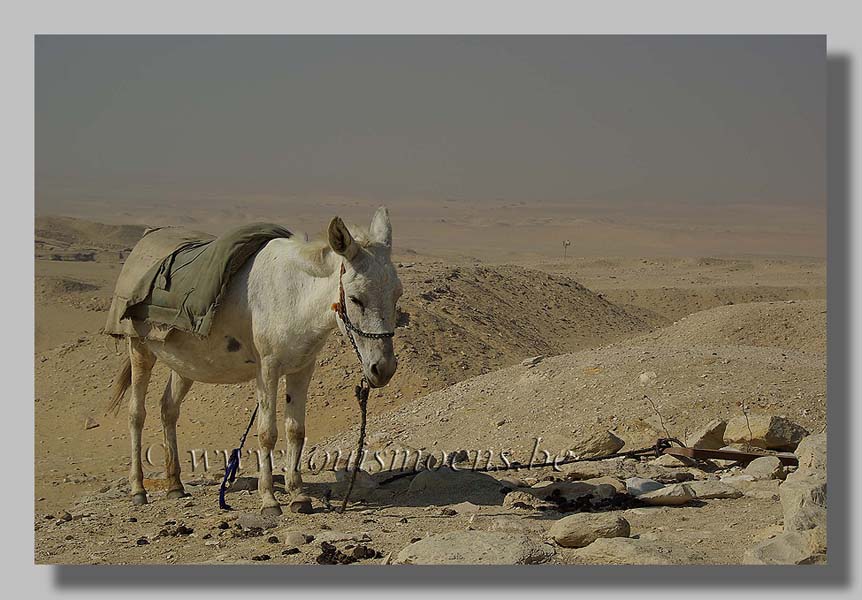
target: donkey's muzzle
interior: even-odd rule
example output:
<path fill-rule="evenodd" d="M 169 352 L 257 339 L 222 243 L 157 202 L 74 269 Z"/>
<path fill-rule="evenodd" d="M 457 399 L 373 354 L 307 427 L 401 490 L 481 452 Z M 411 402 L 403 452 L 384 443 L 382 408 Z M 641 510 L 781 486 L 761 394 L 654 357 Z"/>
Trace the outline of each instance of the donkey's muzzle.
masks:
<path fill-rule="evenodd" d="M 377 388 L 385 386 L 391 379 L 397 369 L 397 359 L 393 356 L 382 358 L 371 364 L 367 371 L 366 376 L 371 386 Z"/>

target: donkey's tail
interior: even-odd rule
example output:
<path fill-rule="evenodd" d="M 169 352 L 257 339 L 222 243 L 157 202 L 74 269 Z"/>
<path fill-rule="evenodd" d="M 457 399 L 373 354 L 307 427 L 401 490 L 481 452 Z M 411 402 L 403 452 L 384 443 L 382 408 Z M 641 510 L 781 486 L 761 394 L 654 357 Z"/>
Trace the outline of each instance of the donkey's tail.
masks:
<path fill-rule="evenodd" d="M 126 391 L 131 386 L 131 374 L 132 376 L 131 360 L 127 354 L 124 359 L 120 370 L 115 377 L 111 387 L 111 398 L 107 408 L 107 412 L 117 414 L 122 400 Z"/>

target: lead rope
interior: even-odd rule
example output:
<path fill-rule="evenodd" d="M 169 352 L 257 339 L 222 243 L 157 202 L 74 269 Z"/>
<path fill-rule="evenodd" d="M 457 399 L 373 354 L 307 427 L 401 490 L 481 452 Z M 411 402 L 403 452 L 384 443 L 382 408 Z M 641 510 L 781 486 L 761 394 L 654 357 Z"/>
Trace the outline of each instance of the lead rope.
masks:
<path fill-rule="evenodd" d="M 360 430 L 357 445 L 357 457 L 348 484 L 342 504 L 338 512 L 342 514 L 345 512 L 362 460 L 364 452 L 364 443 L 367 421 L 367 404 L 370 392 L 370 384 L 364 374 L 355 389 L 355 396 L 358 402 L 360 410 Z M 364 331 L 354 325 L 349 318 L 346 307 L 342 277 L 345 272 L 345 267 L 342 262 L 339 277 L 339 302 L 332 307 L 345 326 L 345 330 L 361 368 L 362 358 L 353 335 L 355 333 L 363 337 L 374 339 L 392 338 L 395 332 L 369 333 Z"/>
<path fill-rule="evenodd" d="M 223 510 L 232 510 L 231 506 L 226 503 L 225 498 L 226 488 L 228 482 L 233 483 L 237 473 L 242 449 L 256 416 L 259 406 L 260 405 L 256 405 L 253 412 L 246 430 L 242 436 L 240 442 L 239 447 L 232 450 L 230 457 L 225 466 L 225 474 L 220 488 L 219 499 L 219 507 Z"/>

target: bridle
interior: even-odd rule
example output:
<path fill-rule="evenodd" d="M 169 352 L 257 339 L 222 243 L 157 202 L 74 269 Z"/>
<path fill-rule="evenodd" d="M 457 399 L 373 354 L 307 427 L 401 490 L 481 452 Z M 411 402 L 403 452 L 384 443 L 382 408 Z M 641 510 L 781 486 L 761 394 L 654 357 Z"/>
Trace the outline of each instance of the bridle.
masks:
<path fill-rule="evenodd" d="M 345 326 L 345 330 L 359 362 L 362 375 L 359 385 L 355 386 L 355 396 L 358 402 L 361 414 L 357 453 L 357 457 L 340 510 L 341 514 L 345 511 L 355 482 L 356 475 L 360 467 L 364 450 L 364 442 L 367 418 L 367 403 L 370 391 L 370 384 L 362 368 L 362 358 L 355 340 L 354 334 L 371 339 L 385 339 L 394 337 L 395 332 L 365 332 L 351 321 L 347 312 L 343 282 L 343 276 L 346 270 L 342 261 L 339 276 L 339 299 L 337 303 L 333 304 L 332 308 Z"/>
<path fill-rule="evenodd" d="M 339 275 L 339 301 L 331 306 L 344 325 L 353 348 L 361 367 L 362 363 L 362 358 L 360 354 L 353 334 L 366 338 L 373 339 L 386 339 L 394 337 L 395 332 L 377 332 L 373 333 L 364 331 L 360 328 L 353 324 L 349 317 L 346 306 L 344 289 L 343 284 L 343 276 L 346 271 L 344 263 L 342 262 Z"/>

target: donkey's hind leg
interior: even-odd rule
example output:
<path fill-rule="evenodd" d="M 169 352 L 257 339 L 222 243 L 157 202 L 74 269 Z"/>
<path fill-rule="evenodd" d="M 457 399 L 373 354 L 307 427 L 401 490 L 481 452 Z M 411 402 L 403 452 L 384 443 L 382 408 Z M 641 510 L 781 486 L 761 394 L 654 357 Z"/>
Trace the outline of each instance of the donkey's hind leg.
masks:
<path fill-rule="evenodd" d="M 142 505 L 147 503 L 147 495 L 143 483 L 143 473 L 141 461 L 141 441 L 142 431 L 146 415 L 145 400 L 148 386 L 155 361 L 155 357 L 143 342 L 134 338 L 129 338 L 129 351 L 131 366 L 131 396 L 129 406 L 129 423 L 131 443 L 131 463 L 129 479 L 130 483 L 132 500 L 135 505 Z"/>
<path fill-rule="evenodd" d="M 180 476 L 180 464 L 177 444 L 176 425 L 180 412 L 180 408 L 182 401 L 192 385 L 193 381 L 180 375 L 176 371 L 172 371 L 161 399 L 161 417 L 164 435 L 166 475 L 168 482 L 167 498 L 171 499 L 180 498 L 188 496 L 184 489 Z"/>

